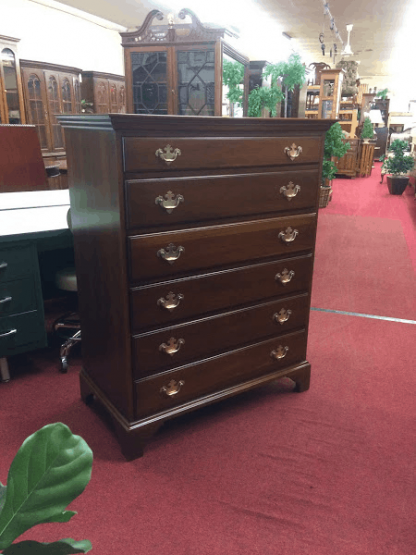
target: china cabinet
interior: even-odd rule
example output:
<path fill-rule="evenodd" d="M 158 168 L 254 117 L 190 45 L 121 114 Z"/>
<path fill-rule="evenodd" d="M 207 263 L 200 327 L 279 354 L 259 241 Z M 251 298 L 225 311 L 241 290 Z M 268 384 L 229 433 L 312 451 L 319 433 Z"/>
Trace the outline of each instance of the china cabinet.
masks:
<path fill-rule="evenodd" d="M 82 99 L 86 101 L 86 107 L 82 109 L 90 113 L 126 113 L 126 93 L 124 76 L 92 71 L 82 71 L 82 84 L 81 88 L 82 94 Z"/>
<path fill-rule="evenodd" d="M 26 121 L 24 109 L 22 87 L 20 73 L 19 59 L 17 51 L 17 43 L 21 40 L 0 35 L 0 124 L 25 124 Z"/>
<path fill-rule="evenodd" d="M 322 69 L 317 73 L 319 80 L 319 84 L 315 78 L 314 84 L 307 86 L 306 113 L 306 117 L 310 119 L 337 119 L 339 115 L 342 85 L 344 73 L 343 69 Z"/>
<path fill-rule="evenodd" d="M 234 34 L 223 28 L 204 26 L 190 9 L 182 9 L 178 15 L 179 19 L 191 18 L 191 23 L 176 23 L 172 13 L 167 16 L 168 25 L 152 25 L 153 19 L 164 20 L 164 14 L 156 9 L 149 13 L 141 27 L 134 31 L 121 33 L 125 56 L 126 102 L 128 113 L 165 115 L 170 114 L 206 116 L 222 115 L 223 96 L 222 75 L 223 58 L 226 56 L 243 64 L 245 69 L 244 75 L 243 114 L 247 113 L 248 72 L 249 60 L 224 41 L 225 35 L 236 38 Z"/>

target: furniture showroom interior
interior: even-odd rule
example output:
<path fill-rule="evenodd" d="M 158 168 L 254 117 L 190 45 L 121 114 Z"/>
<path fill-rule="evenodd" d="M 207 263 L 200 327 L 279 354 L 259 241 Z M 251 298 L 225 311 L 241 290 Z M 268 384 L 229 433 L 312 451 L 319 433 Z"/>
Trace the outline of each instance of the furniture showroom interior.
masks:
<path fill-rule="evenodd" d="M 412 45 L 416 20 L 415 0 L 210 0 L 0 0 L 0 552 L 6 555 L 61 555 L 90 552 L 107 555 L 416 555 L 416 278 L 416 79 Z"/>

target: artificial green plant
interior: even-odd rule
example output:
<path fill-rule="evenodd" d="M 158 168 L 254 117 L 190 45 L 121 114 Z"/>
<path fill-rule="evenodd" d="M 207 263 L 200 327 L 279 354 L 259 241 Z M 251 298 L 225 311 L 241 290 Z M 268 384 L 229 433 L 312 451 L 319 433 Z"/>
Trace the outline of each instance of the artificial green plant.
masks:
<path fill-rule="evenodd" d="M 223 85 L 228 86 L 228 91 L 226 96 L 230 101 L 233 105 L 235 103 L 241 106 L 243 101 L 243 90 L 238 86 L 243 82 L 244 76 L 244 65 L 237 61 L 233 62 L 225 59 L 223 61 Z"/>
<path fill-rule="evenodd" d="M 323 184 L 327 178 L 331 182 L 337 172 L 337 168 L 332 159 L 335 158 L 339 159 L 343 157 L 350 148 L 350 143 L 345 143 L 343 140 L 344 136 L 342 128 L 339 122 L 335 122 L 326 133 L 325 137 L 322 176 L 322 182 Z"/>
<path fill-rule="evenodd" d="M 409 154 L 405 154 L 409 147 L 409 144 L 405 141 L 395 139 L 391 144 L 388 150 L 395 155 L 394 156 L 385 158 L 383 162 L 382 168 L 385 173 L 395 176 L 405 175 L 411 170 L 413 169 L 415 162 L 414 158 Z"/>
<path fill-rule="evenodd" d="M 265 78 L 270 77 L 270 86 L 257 87 L 251 91 L 248 100 L 248 115 L 251 117 L 260 117 L 263 108 L 267 108 L 273 118 L 277 116 L 277 104 L 286 98 L 279 85 L 279 80 L 281 86 L 288 91 L 293 91 L 296 85 L 302 86 L 306 79 L 306 70 L 304 65 L 301 61 L 299 54 L 292 53 L 287 61 L 283 61 L 276 64 L 271 64 L 267 66 L 262 76 Z M 287 115 L 287 103 L 285 103 L 285 118 Z"/>
<path fill-rule="evenodd" d="M 373 128 L 373 126 L 369 117 L 366 117 L 364 120 L 363 127 L 361 133 L 361 138 L 364 139 L 370 139 L 372 138 L 374 133 Z"/>
<path fill-rule="evenodd" d="M 379 98 L 386 101 L 387 97 L 388 92 L 389 92 L 387 88 L 384 89 L 377 93 L 376 98 Z"/>
<path fill-rule="evenodd" d="M 0 549 L 3 555 L 67 555 L 89 552 L 92 547 L 88 540 L 76 541 L 70 538 L 63 539 L 52 543 L 43 543 L 29 540 L 13 543 L 22 534 L 37 524 L 50 523 L 64 523 L 69 521 L 77 512 L 64 510 L 73 500 L 83 492 L 90 479 L 93 459 L 92 451 L 82 438 L 72 434 L 69 428 L 60 422 L 45 426 L 27 438 L 18 451 L 10 467 L 6 487 L 0 483 Z"/>

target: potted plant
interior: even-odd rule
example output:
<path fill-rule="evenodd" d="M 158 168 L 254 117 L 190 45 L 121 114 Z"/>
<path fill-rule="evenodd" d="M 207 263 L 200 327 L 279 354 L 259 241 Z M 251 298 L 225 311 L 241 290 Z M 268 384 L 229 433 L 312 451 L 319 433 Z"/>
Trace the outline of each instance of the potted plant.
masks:
<path fill-rule="evenodd" d="M 377 93 L 376 98 L 379 98 L 386 101 L 387 97 L 388 92 L 389 92 L 387 88 L 384 89 Z"/>
<path fill-rule="evenodd" d="M 389 193 L 395 195 L 402 195 L 407 186 L 409 179 L 408 172 L 413 169 L 415 161 L 413 157 L 409 154 L 405 154 L 409 147 L 409 144 L 405 141 L 395 139 L 391 144 L 388 150 L 393 154 L 393 156 L 389 156 L 384 159 L 382 167 L 382 171 L 387 174 L 387 182 Z"/>
<path fill-rule="evenodd" d="M 292 53 L 287 61 L 283 61 L 276 64 L 269 64 L 263 74 L 265 78 L 270 77 L 270 87 L 257 87 L 251 91 L 248 100 L 248 115 L 251 117 L 260 117 L 263 107 L 269 110 L 271 117 L 276 117 L 277 113 L 277 104 L 283 100 L 285 100 L 285 96 L 278 83 L 288 91 L 293 91 L 296 85 L 301 86 L 306 82 L 306 70 L 304 65 L 301 61 L 299 54 Z M 285 118 L 287 115 L 287 105 L 285 102 Z"/>
<path fill-rule="evenodd" d="M 223 85 L 228 87 L 228 91 L 225 97 L 230 101 L 231 109 L 231 115 L 233 115 L 234 103 L 241 107 L 243 100 L 243 91 L 240 85 L 244 79 L 244 65 L 237 61 L 233 62 L 225 59 L 223 61 Z"/>
<path fill-rule="evenodd" d="M 361 137 L 363 140 L 364 144 L 368 144 L 370 139 L 372 139 L 374 134 L 373 127 L 373 126 L 369 117 L 366 117 L 364 121 L 363 126 L 361 133 Z"/>
<path fill-rule="evenodd" d="M 327 206 L 330 200 L 332 193 L 332 181 L 337 172 L 337 168 L 334 162 L 334 159 L 339 159 L 343 157 L 350 148 L 350 143 L 344 141 L 344 134 L 341 125 L 337 122 L 330 127 L 325 136 L 323 164 L 322 169 L 322 180 L 320 188 L 320 196 L 319 207 L 323 208 Z"/>

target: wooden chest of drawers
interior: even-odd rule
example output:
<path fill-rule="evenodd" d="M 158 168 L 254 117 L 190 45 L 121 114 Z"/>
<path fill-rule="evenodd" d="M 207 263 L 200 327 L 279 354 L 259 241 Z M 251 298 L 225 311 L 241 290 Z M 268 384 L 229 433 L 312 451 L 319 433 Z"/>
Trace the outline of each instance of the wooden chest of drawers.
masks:
<path fill-rule="evenodd" d="M 309 388 L 310 366 L 306 359 L 307 336 L 321 166 L 325 133 L 333 121 L 323 120 L 239 119 L 121 115 L 59 116 L 65 130 L 83 348 L 82 395 L 86 402 L 95 396 L 111 415 L 126 457 L 141 456 L 144 444 L 165 420 L 281 377 L 291 377 L 301 392 Z"/>

